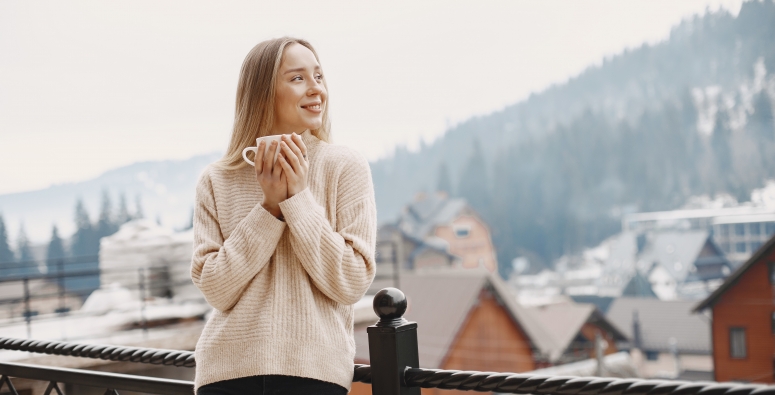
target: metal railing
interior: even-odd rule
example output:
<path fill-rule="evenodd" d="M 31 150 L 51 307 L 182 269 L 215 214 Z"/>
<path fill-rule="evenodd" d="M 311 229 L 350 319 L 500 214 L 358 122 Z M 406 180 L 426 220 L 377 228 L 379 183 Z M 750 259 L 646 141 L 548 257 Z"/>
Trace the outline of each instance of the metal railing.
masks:
<path fill-rule="evenodd" d="M 396 288 L 385 288 L 374 297 L 374 310 L 380 318 L 376 324 L 368 327 L 370 365 L 354 365 L 353 382 L 372 383 L 372 394 L 377 395 L 420 395 L 420 388 L 432 388 L 520 394 L 565 395 L 775 395 L 775 386 L 753 384 L 627 379 L 592 377 L 548 376 L 528 374 L 428 369 L 419 368 L 417 336 L 417 323 L 403 319 L 407 304 L 404 294 Z M 67 383 L 107 388 L 106 394 L 118 394 L 117 389 L 163 394 L 192 394 L 194 382 L 109 373 L 8 363 L 0 363 L 0 391 L 6 384 L 16 394 L 10 376 L 49 382 L 46 395 L 53 391 L 62 394 L 56 383 Z M 195 367 L 194 352 L 185 351 L 7 338 L 0 338 L 0 349 L 101 359 L 105 360 L 185 367 Z"/>
<path fill-rule="evenodd" d="M 80 306 L 91 293 L 100 287 L 100 280 L 106 277 L 122 279 L 122 287 L 136 294 L 141 321 L 137 325 L 144 330 L 148 330 L 148 323 L 145 312 L 147 300 L 155 296 L 173 297 L 174 290 L 182 286 L 194 286 L 186 274 L 186 280 L 174 279 L 171 275 L 176 267 L 185 267 L 187 272 L 189 263 L 157 265 L 150 267 L 136 267 L 100 269 L 98 256 L 79 256 L 52 260 L 0 264 L 0 288 L 18 288 L 19 296 L 0 298 L 0 309 L 7 309 L 12 312 L 0 316 L 7 316 L 0 321 L 0 328 L 10 325 L 15 325 L 23 320 L 26 324 L 27 338 L 31 337 L 33 322 L 47 318 L 59 318 L 73 314 L 70 305 Z M 48 312 L 42 311 L 35 307 L 36 302 L 43 303 L 49 300 L 49 305 L 57 307 Z M 49 269 L 48 273 L 30 272 L 41 263 Z M 51 285 L 40 290 L 34 290 L 32 286 L 40 286 L 45 284 Z M 79 311 L 79 315 L 99 315 L 103 312 L 84 313 Z"/>

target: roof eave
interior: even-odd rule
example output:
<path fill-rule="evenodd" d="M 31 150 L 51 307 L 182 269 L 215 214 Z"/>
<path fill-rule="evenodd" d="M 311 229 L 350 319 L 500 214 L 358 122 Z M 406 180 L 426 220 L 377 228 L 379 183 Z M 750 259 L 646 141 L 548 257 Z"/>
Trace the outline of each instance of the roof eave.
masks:
<path fill-rule="evenodd" d="M 755 263 L 761 258 L 772 250 L 775 245 L 775 236 L 773 236 L 743 264 L 724 281 L 714 292 L 692 309 L 692 313 L 698 313 L 707 308 L 712 307 L 725 292 L 739 281 L 740 277 Z"/>

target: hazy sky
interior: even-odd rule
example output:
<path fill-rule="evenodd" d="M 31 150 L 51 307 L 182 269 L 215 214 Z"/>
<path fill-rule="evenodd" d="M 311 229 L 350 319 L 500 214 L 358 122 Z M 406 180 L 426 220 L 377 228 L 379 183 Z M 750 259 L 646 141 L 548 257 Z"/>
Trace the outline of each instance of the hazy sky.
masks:
<path fill-rule="evenodd" d="M 203 152 L 224 151 L 230 132 L 238 71 L 245 54 L 260 40 L 288 34 L 308 39 L 318 50 L 328 83 L 335 142 L 352 146 L 371 159 L 386 155 L 398 144 L 416 145 L 422 139 L 429 142 L 444 132 L 447 125 L 512 104 L 552 84 L 562 82 L 611 55 L 633 47 L 666 39 L 672 26 L 692 15 L 724 7 L 737 14 L 741 1 L 545 1 L 391 1 L 387 2 L 343 1 L 286 1 L 269 3 L 254 1 L 20 1 L 4 0 L 0 5 L 0 194 L 43 188 L 52 184 L 84 180 L 116 167 L 143 160 L 186 158 Z"/>

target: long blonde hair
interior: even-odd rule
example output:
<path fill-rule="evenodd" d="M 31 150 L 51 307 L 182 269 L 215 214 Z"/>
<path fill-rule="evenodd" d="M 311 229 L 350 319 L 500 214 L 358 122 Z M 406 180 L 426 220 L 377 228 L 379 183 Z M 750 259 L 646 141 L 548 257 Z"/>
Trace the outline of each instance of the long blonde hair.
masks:
<path fill-rule="evenodd" d="M 218 162 L 220 166 L 230 169 L 238 169 L 247 165 L 242 158 L 242 152 L 244 148 L 255 145 L 256 138 L 270 135 L 274 121 L 275 91 L 276 77 L 281 63 L 284 50 L 289 44 L 299 44 L 308 48 L 319 62 L 318 55 L 310 43 L 304 40 L 288 37 L 283 37 L 259 42 L 247 55 L 242 65 L 237 89 L 234 124 L 229 145 L 225 154 Z M 323 110 L 321 127 L 310 132 L 319 139 L 328 142 L 330 138 L 330 126 L 328 114 L 328 107 L 327 102 Z M 327 87 L 324 78 L 323 85 Z"/>

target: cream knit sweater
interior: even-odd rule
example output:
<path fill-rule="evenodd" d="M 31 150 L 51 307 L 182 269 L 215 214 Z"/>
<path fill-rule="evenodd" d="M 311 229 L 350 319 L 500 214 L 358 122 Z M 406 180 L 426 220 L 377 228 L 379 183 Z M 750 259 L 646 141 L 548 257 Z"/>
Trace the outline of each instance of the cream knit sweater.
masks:
<path fill-rule="evenodd" d="M 308 188 L 279 204 L 286 222 L 279 220 L 261 207 L 262 194 L 252 167 L 226 171 L 213 164 L 206 168 L 197 185 L 194 221 L 194 249 L 191 271 L 193 281 L 214 309 L 196 346 L 196 388 L 213 382 L 256 375 L 286 375 L 312 378 L 337 384 L 349 389 L 352 381 L 355 346 L 353 336 L 353 304 L 361 298 L 373 280 L 375 269 L 376 209 L 369 164 L 362 156 L 347 148 L 328 144 L 305 132 L 302 137 L 308 149 L 309 168 Z"/>

